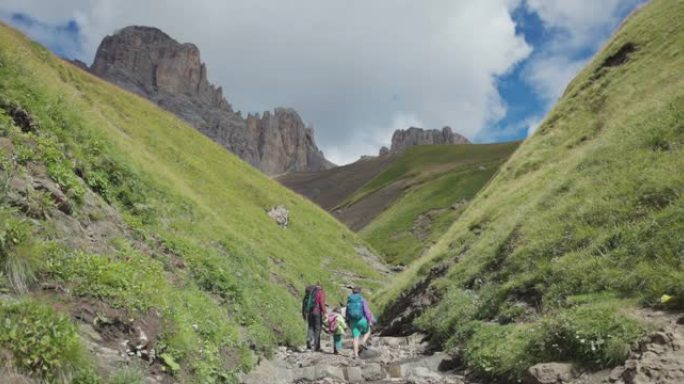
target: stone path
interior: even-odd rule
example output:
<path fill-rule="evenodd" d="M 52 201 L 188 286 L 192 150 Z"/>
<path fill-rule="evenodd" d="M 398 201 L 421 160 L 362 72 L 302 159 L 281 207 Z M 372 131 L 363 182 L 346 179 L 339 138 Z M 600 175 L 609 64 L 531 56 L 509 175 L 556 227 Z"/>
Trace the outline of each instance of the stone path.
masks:
<path fill-rule="evenodd" d="M 323 352 L 314 352 L 301 349 L 280 348 L 271 360 L 262 360 L 253 371 L 241 378 L 240 382 L 246 384 L 272 383 L 277 384 L 304 383 L 404 383 L 427 384 L 458 384 L 473 383 L 452 369 L 458 367 L 458 361 L 443 352 L 428 354 L 428 347 L 421 335 L 416 334 L 406 337 L 374 337 L 369 348 L 359 359 L 351 359 L 351 340 L 344 340 L 344 350 L 342 355 L 333 355 L 330 341 L 327 336 L 323 344 Z M 634 345 L 626 362 L 618 367 L 596 372 L 585 371 L 568 363 L 551 362 L 538 364 L 531 368 L 525 382 L 535 384 L 684 384 L 684 315 L 650 310 L 638 310 L 634 315 L 646 324 L 651 324 L 656 330 Z"/>
<path fill-rule="evenodd" d="M 450 368 L 450 355 L 440 352 L 427 355 L 427 344 L 422 341 L 423 337 L 417 334 L 407 337 L 378 337 L 371 339 L 369 348 L 356 360 L 351 357 L 351 339 L 344 339 L 344 349 L 340 355 L 332 354 L 331 340 L 327 337 L 322 343 L 323 352 L 316 352 L 297 349 L 280 348 L 272 359 L 261 361 L 253 371 L 241 378 L 240 382 L 246 384 L 272 383 L 277 384 L 304 383 L 405 383 L 428 384 L 460 384 L 465 382 L 463 377 L 443 370 Z"/>

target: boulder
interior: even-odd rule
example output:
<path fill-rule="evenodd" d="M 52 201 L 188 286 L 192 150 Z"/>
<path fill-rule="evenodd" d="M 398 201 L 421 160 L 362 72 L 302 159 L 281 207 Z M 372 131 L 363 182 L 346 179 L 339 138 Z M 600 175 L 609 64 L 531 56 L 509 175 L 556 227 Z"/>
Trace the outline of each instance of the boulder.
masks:
<path fill-rule="evenodd" d="M 328 365 L 318 365 L 315 370 L 315 375 L 312 380 L 317 380 L 321 379 L 328 378 L 339 380 L 345 380 L 345 375 L 344 370 L 340 367 Z"/>
<path fill-rule="evenodd" d="M 279 205 L 272 208 L 267 212 L 268 216 L 272 218 L 280 227 L 286 228 L 288 224 L 289 220 L 289 211 L 283 206 Z"/>
<path fill-rule="evenodd" d="M 361 367 L 355 366 L 350 366 L 345 368 L 345 380 L 350 383 L 359 383 L 364 381 L 364 378 L 362 372 Z"/>
<path fill-rule="evenodd" d="M 570 382 L 574 377 L 572 364 L 566 363 L 543 363 L 535 365 L 529 368 L 528 373 L 529 374 L 528 381 L 531 384 L 558 384 Z"/>
<path fill-rule="evenodd" d="M 367 364 L 361 367 L 361 371 L 362 377 L 367 381 L 377 381 L 381 380 L 385 378 L 385 374 L 380 364 Z"/>

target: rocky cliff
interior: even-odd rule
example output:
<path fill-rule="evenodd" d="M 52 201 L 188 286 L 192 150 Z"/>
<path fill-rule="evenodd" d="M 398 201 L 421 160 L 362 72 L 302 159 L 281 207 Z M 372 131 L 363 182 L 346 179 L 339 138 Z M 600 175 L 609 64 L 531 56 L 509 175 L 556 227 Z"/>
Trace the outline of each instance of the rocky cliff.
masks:
<path fill-rule="evenodd" d="M 191 43 L 181 44 L 157 28 L 137 26 L 129 26 L 108 37 L 101 42 L 90 70 L 94 74 L 153 101 L 165 109 L 172 112 L 188 122 L 204 134 L 231 151 L 252 165 L 268 174 L 280 174 L 293 171 L 315 171 L 329 168 L 334 165 L 327 161 L 314 142 L 313 128 L 305 126 L 300 116 L 292 109 L 280 108 L 244 118 L 236 112 L 223 96 L 221 87 L 216 87 L 208 81 L 206 65 L 201 61 L 199 49 Z"/>
<path fill-rule="evenodd" d="M 419 145 L 442 144 L 469 144 L 470 142 L 467 138 L 457 133 L 454 133 L 451 128 L 447 126 L 439 130 L 428 130 L 420 128 L 412 127 L 405 130 L 396 130 L 392 137 L 391 147 L 388 152 L 384 146 L 380 152 L 380 156 L 401 151 L 406 148 Z"/>

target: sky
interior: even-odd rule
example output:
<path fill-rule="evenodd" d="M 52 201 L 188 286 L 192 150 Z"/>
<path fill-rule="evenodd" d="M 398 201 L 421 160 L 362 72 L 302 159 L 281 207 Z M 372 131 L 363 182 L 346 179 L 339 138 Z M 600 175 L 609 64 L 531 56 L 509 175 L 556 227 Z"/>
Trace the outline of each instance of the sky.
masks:
<path fill-rule="evenodd" d="M 532 134 L 572 78 L 601 47 L 628 14 L 644 0 L 231 0 L 168 0 L 163 2 L 148 0 L 3 0 L 0 4 L 0 19 L 20 30 L 62 57 L 78 59 L 90 65 L 101 39 L 128 25 L 144 25 L 158 27 L 180 42 L 195 42 L 207 67 L 210 81 L 223 87 L 227 100 L 242 113 L 266 111 L 278 106 L 294 107 L 306 123 L 315 127 L 317 144 L 331 161 L 340 164 L 351 162 L 363 155 L 376 154 L 381 146 L 389 145 L 393 131 L 415 126 L 437 130 L 445 125 L 479 143 L 521 140 Z"/>

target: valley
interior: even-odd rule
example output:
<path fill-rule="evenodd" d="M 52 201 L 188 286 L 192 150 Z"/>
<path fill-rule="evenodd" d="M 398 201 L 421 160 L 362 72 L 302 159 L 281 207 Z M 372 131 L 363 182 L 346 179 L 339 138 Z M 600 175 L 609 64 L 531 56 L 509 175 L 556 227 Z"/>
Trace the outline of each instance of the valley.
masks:
<path fill-rule="evenodd" d="M 653 0 L 635 9 L 569 84 L 533 133 L 523 141 L 473 142 L 451 129 L 396 129 L 390 148 L 339 167 L 327 160 L 314 142 L 314 132 L 294 109 L 284 107 L 243 117 L 208 79 L 197 45 L 179 42 L 155 27 L 130 26 L 114 32 L 101 42 L 92 65 L 62 59 L 13 28 L 0 22 L 0 383 L 22 384 L 351 383 L 478 384 L 675 384 L 684 382 L 684 25 L 684 0 Z M 362 287 L 369 306 L 358 303 L 359 318 L 367 318 L 372 336 L 355 358 L 350 331 L 341 332 L 341 354 L 333 354 L 330 334 L 322 334 L 322 351 L 307 348 L 306 328 L 320 299 L 322 312 L 343 308 L 351 288 Z M 302 299 L 306 288 L 318 282 L 325 294 Z M 393 104 L 404 99 L 390 94 Z"/>

